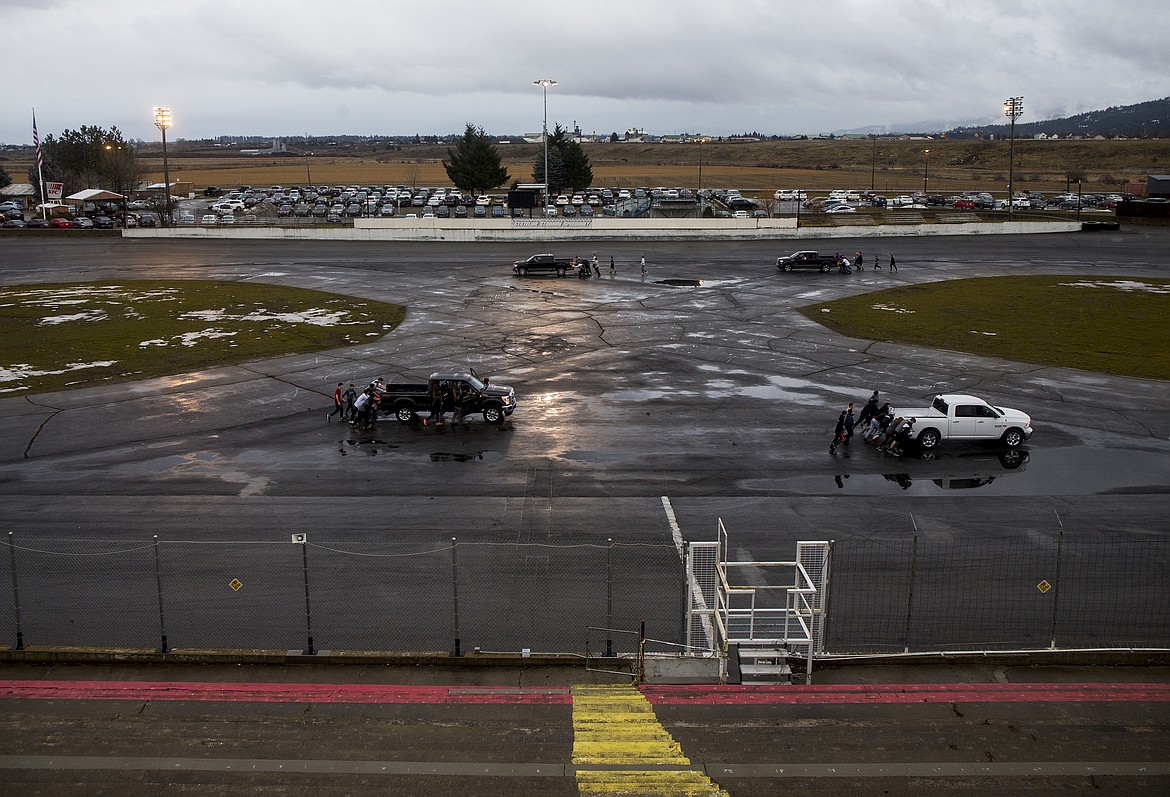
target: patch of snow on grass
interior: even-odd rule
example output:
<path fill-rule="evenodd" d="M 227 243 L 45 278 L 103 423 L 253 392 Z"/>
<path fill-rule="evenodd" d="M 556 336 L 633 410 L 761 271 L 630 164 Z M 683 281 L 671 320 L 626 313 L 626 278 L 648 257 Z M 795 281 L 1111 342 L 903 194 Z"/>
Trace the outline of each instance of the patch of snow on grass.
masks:
<path fill-rule="evenodd" d="M 226 338 L 235 336 L 237 332 L 226 332 L 212 328 L 205 330 L 180 334 L 168 339 L 154 339 L 142 341 L 138 344 L 140 349 L 152 346 L 165 347 L 173 343 L 187 347 L 194 347 L 200 340 Z"/>
<path fill-rule="evenodd" d="M 872 304 L 872 309 L 894 312 L 900 314 L 912 314 L 916 312 L 912 310 L 904 308 L 890 306 L 883 304 Z"/>
<path fill-rule="evenodd" d="M 217 309 L 193 311 L 180 315 L 179 319 L 191 319 L 207 321 L 235 321 L 258 322 L 276 321 L 284 323 L 298 323 L 325 327 L 359 323 L 361 322 L 347 320 L 347 311 L 329 311 L 318 308 L 313 308 L 298 312 L 273 313 L 260 310 L 244 314 L 230 314 L 224 309 Z"/>
<path fill-rule="evenodd" d="M 51 316 L 44 317 L 38 322 L 38 326 L 48 326 L 77 321 L 98 321 L 108 319 L 108 314 L 103 310 L 89 310 L 83 312 L 65 315 Z"/>
<path fill-rule="evenodd" d="M 1137 291 L 1158 294 L 1170 294 L 1170 285 L 1159 285 L 1133 280 L 1081 280 L 1076 282 L 1060 283 L 1060 286 L 1098 288 L 1110 288 L 1127 292 Z"/>
<path fill-rule="evenodd" d="M 102 368 L 114 365 L 118 361 L 97 361 L 85 363 L 81 362 L 67 363 L 61 369 L 41 370 L 35 368 L 30 364 L 14 364 L 4 367 L 0 367 L 0 382 L 6 382 L 35 377 L 64 374 L 68 372 L 91 368 Z"/>

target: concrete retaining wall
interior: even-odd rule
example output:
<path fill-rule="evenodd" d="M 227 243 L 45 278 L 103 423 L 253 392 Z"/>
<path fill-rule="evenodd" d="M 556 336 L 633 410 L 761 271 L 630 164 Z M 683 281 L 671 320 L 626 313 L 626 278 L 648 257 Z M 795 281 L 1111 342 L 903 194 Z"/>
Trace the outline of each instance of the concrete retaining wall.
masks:
<path fill-rule="evenodd" d="M 639 241 L 720 240 L 783 240 L 917 236 L 1048 233 L 1077 231 L 1081 227 L 1074 221 L 968 223 L 813 227 L 796 228 L 794 219 L 622 219 L 600 218 L 587 221 L 568 219 L 520 219 L 445 220 L 444 219 L 356 219 L 354 227 L 297 227 L 235 226 L 123 229 L 126 238 L 151 238 L 324 240 L 337 241 L 539 242 L 635 240 Z"/>

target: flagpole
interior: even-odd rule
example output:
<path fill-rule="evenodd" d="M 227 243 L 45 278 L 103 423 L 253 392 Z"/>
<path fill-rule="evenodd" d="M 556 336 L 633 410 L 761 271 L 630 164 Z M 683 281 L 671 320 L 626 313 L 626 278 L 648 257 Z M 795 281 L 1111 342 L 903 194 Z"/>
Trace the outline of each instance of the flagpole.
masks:
<path fill-rule="evenodd" d="M 41 200 L 42 219 L 47 219 L 47 214 L 45 188 L 43 177 L 43 165 L 40 141 L 35 118 L 35 107 L 32 112 L 33 132 L 34 142 L 37 164 L 38 183 L 40 188 Z"/>

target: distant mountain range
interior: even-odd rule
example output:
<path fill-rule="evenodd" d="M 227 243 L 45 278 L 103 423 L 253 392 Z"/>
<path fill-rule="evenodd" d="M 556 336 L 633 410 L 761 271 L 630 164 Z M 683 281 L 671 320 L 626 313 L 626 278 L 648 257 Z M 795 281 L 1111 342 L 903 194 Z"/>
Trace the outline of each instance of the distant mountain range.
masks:
<path fill-rule="evenodd" d="M 1042 132 L 1047 135 L 1093 137 L 1098 136 L 1140 138 L 1147 137 L 1170 138 L 1170 97 L 1124 106 L 1116 106 L 1061 118 L 1016 124 L 1016 136 L 1030 138 Z M 1011 125 L 978 123 L 972 120 L 958 121 L 935 121 L 893 126 L 872 126 L 841 131 L 835 131 L 835 135 L 863 135 L 920 134 L 941 135 L 957 139 L 994 136 L 1007 137 Z"/>

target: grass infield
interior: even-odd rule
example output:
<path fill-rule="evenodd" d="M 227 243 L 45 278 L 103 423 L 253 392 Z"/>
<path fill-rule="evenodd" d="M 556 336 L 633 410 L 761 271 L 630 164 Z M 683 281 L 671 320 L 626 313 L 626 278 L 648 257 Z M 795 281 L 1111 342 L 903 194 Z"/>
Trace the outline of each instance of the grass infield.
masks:
<path fill-rule="evenodd" d="M 116 281 L 8 286 L 0 288 L 0 396 L 22 395 L 162 376 L 292 354 L 332 349 L 372 341 L 392 331 L 405 318 L 403 306 L 278 285 L 191 280 L 166 281 Z"/>
<path fill-rule="evenodd" d="M 1170 280 L 1077 275 L 973 278 L 895 288 L 801 308 L 804 315 L 836 332 L 856 338 L 914 344 L 1040 364 L 1069 367 L 1142 378 L 1170 379 Z"/>

